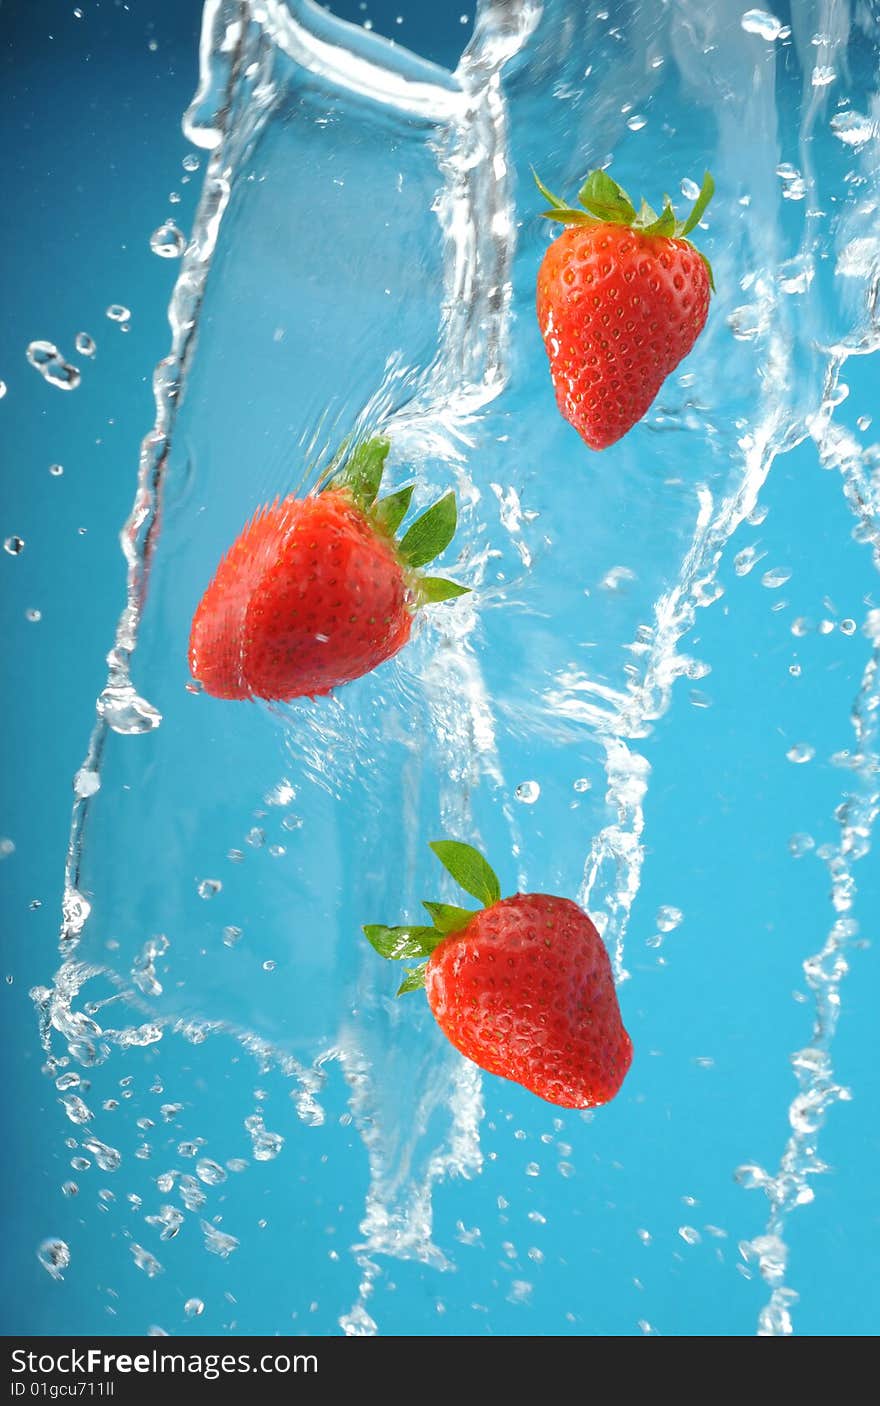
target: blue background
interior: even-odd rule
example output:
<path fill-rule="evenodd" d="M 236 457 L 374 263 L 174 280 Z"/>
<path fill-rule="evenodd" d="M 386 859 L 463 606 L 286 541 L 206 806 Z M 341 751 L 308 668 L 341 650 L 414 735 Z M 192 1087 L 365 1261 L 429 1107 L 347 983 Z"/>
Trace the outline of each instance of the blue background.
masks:
<path fill-rule="evenodd" d="M 530 1209 L 548 1217 L 544 1266 L 515 1272 L 537 1283 L 528 1315 L 508 1298 L 504 1275 L 479 1246 L 459 1248 L 459 1273 L 440 1284 L 433 1269 L 402 1266 L 388 1330 L 401 1333 L 637 1333 L 640 1318 L 663 1326 L 665 1301 L 676 1333 L 750 1335 L 765 1290 L 734 1273 L 737 1240 L 759 1233 L 765 1212 L 760 1197 L 704 1170 L 753 1160 L 776 1167 L 793 1086 L 788 1053 L 807 1041 L 809 1016 L 791 994 L 801 983 L 799 963 L 828 926 L 827 876 L 813 856 L 794 862 L 786 846 L 794 830 L 831 840 L 844 777 L 826 759 L 851 742 L 848 713 L 866 655 L 863 636 L 792 637 L 795 614 L 850 616 L 861 622 L 876 581 L 867 549 L 850 542 L 851 521 L 834 475 L 823 474 L 808 444 L 779 459 L 760 501 L 771 510 L 760 534 L 768 558 L 750 577 L 720 572 L 730 600 L 704 613 L 686 647 L 712 663 L 710 709 L 679 699 L 645 748 L 653 765 L 649 852 L 627 960 L 635 979 L 621 995 L 639 1055 L 625 1109 L 668 1101 L 666 1145 L 644 1143 L 619 1169 L 619 1193 L 599 1202 L 578 1178 L 552 1177 L 540 1137 L 556 1135 L 549 1111 L 489 1080 L 484 1150 L 497 1153 L 477 1180 L 438 1193 L 436 1240 L 454 1243 L 458 1218 L 526 1254 Z M 188 2 L 81 5 L 0 4 L 0 117 L 6 248 L 0 271 L 0 377 L 9 388 L 0 408 L 3 497 L 0 534 L 24 537 L 24 553 L 0 558 L 5 655 L 2 831 L 16 848 L 0 867 L 6 1154 L 3 1164 L 2 1326 L 7 1333 L 144 1331 L 157 1319 L 167 1331 L 184 1330 L 151 1296 L 154 1286 L 87 1229 L 97 1212 L 61 1198 L 69 1157 L 52 1084 L 44 1075 L 29 988 L 52 972 L 73 773 L 80 764 L 124 587 L 117 532 L 130 506 L 140 438 L 153 419 L 150 371 L 167 349 L 165 310 L 178 265 L 152 256 L 148 236 L 169 214 L 188 230 L 201 176 L 183 183 L 180 117 L 195 88 L 200 5 Z M 832 1173 L 816 1182 L 817 1201 L 788 1222 L 799 1334 L 855 1335 L 875 1332 L 874 1282 L 880 1227 L 872 1170 L 880 1152 L 875 1024 L 878 984 L 876 952 L 853 951 L 834 1065 L 855 1099 L 832 1110 L 820 1147 Z M 317 1288 L 292 1266 L 266 1284 L 266 1261 L 252 1242 L 235 1263 L 237 1318 L 222 1305 L 226 1270 L 219 1261 L 205 1272 L 220 1307 L 191 1326 L 205 1332 L 300 1331 Z M 332 1166 L 318 1194 L 346 1205 L 336 1231 L 345 1246 L 356 1240 L 364 1178 L 343 1128 L 326 1134 Z M 455 6 L 419 6 L 399 30 L 411 48 L 452 67 L 466 35 Z M 67 396 L 43 383 L 25 361 L 24 348 L 34 337 L 55 341 L 83 368 L 82 385 Z M 566 1237 L 586 1218 L 608 1292 L 585 1303 L 579 1278 L 568 1266 Z M 266 1166 L 262 1194 L 307 1240 L 309 1209 L 292 1199 L 280 1161 Z M 56 1233 L 78 1245 L 77 1274 L 55 1284 L 36 1261 L 39 1240 Z M 846 422 L 878 410 L 870 357 L 848 364 Z M 539 806 L 518 816 L 528 846 L 551 871 L 557 841 Z M 781 621 L 758 578 L 777 562 L 793 569 L 792 608 Z M 664 967 L 646 944 L 658 905 L 673 901 L 687 919 L 666 941 Z M 866 860 L 859 876 L 863 912 L 880 913 L 876 862 Z M 677 1226 L 725 1226 L 723 1266 L 711 1233 L 688 1247 Z M 650 1248 L 636 1240 L 648 1176 L 656 1222 Z M 817 762 L 793 768 L 783 753 L 804 738 L 816 746 Z M 85 329 L 98 343 L 94 364 L 72 355 L 74 335 Z M 614 1164 L 616 1108 L 607 1113 L 601 1157 Z M 370 5 L 378 29 L 394 35 L 396 6 Z M 133 310 L 127 335 L 103 315 L 115 301 Z M 548 1172 L 524 1181 L 521 1167 L 545 1154 Z M 314 1331 L 334 1332 L 335 1312 L 322 1309 Z M 516 779 L 529 775 L 529 741 L 523 739 Z M 706 1081 L 714 1081 L 713 1120 L 705 1124 Z M 335 10 L 357 18 L 357 4 Z"/>

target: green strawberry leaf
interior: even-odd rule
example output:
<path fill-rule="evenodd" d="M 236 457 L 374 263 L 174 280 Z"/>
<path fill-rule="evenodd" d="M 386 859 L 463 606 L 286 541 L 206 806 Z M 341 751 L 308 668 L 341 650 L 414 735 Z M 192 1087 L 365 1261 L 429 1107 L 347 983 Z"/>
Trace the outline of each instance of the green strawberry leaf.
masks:
<path fill-rule="evenodd" d="M 449 580 L 437 577 L 422 577 L 419 583 L 419 593 L 422 604 L 431 604 L 449 600 L 471 592 L 470 588 Z"/>
<path fill-rule="evenodd" d="M 542 182 L 533 166 L 531 169 L 534 180 L 540 192 L 544 197 L 550 207 L 558 210 L 567 209 L 565 203 L 553 194 Z"/>
<path fill-rule="evenodd" d="M 474 915 L 475 911 L 451 905 L 427 901 L 423 901 L 423 906 L 432 918 L 437 931 L 444 936 L 461 930 L 470 922 Z"/>
<path fill-rule="evenodd" d="M 650 224 L 655 223 L 658 217 L 656 211 L 643 197 L 638 214 L 634 223 L 635 227 L 641 229 Z"/>
<path fill-rule="evenodd" d="M 499 880 L 485 858 L 473 847 L 459 842 L 442 840 L 429 844 L 432 850 L 450 874 L 463 889 L 478 899 L 485 907 L 489 907 L 500 899 L 501 893 Z"/>
<path fill-rule="evenodd" d="M 636 217 L 636 211 L 628 195 L 605 171 L 597 170 L 591 172 L 578 194 L 578 200 L 589 212 L 604 221 L 630 225 Z"/>
<path fill-rule="evenodd" d="M 708 274 L 710 286 L 713 293 L 716 291 L 714 277 L 712 267 L 710 261 L 701 251 L 697 250 L 697 251 L 705 266 Z"/>
<path fill-rule="evenodd" d="M 702 186 L 696 201 L 686 219 L 680 226 L 677 232 L 681 237 L 686 237 L 698 224 L 710 202 L 714 194 L 715 188 L 714 181 L 708 169 L 704 174 Z"/>
<path fill-rule="evenodd" d="M 676 223 L 674 210 L 668 198 L 664 196 L 664 206 L 661 214 L 650 224 L 640 227 L 640 233 L 644 235 L 673 237 L 676 232 Z"/>
<path fill-rule="evenodd" d="M 552 209 L 542 212 L 542 217 L 546 219 L 559 222 L 568 225 L 594 225 L 598 222 L 594 217 L 584 212 L 564 207 Z"/>
<path fill-rule="evenodd" d="M 423 989 L 425 985 L 425 979 L 428 964 L 426 960 L 410 970 L 399 987 L 396 993 L 398 997 L 411 991 Z"/>
<path fill-rule="evenodd" d="M 378 501 L 375 505 L 373 511 L 373 517 L 389 535 L 394 536 L 408 510 L 413 493 L 415 485 L 409 485 Z"/>
<path fill-rule="evenodd" d="M 386 460 L 390 447 L 390 442 L 386 437 L 378 436 L 358 445 L 345 467 L 345 479 L 352 493 L 362 508 L 367 509 L 373 504 L 380 486 Z"/>
<path fill-rule="evenodd" d="M 366 925 L 362 928 L 367 939 L 381 957 L 392 960 L 410 959 L 429 955 L 440 939 L 441 935 L 435 927 L 409 925 L 394 927 L 387 927 L 383 925 Z"/>
<path fill-rule="evenodd" d="M 398 551 L 411 568 L 417 568 L 426 564 L 444 551 L 454 537 L 457 521 L 456 501 L 454 492 L 450 492 L 434 504 L 411 525 L 401 541 Z"/>

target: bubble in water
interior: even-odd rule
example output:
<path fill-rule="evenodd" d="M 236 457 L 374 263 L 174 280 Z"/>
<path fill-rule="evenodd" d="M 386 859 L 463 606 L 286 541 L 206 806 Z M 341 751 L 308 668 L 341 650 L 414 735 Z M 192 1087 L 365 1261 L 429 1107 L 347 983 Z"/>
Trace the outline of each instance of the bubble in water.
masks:
<path fill-rule="evenodd" d="M 25 547 L 25 543 L 24 539 L 17 535 L 13 535 L 5 539 L 4 544 L 4 549 L 9 555 L 14 556 L 20 555 Z"/>
<path fill-rule="evenodd" d="M 794 663 L 789 666 L 789 673 L 792 677 L 799 678 L 802 672 L 801 664 Z"/>
<path fill-rule="evenodd" d="M 238 1248 L 240 1242 L 237 1238 L 220 1230 L 220 1229 L 206 1221 L 202 1220 L 200 1224 L 204 1235 L 205 1247 L 208 1251 L 225 1259 Z"/>
<path fill-rule="evenodd" d="M 578 793 L 584 793 L 591 789 L 591 782 L 586 778 L 577 778 L 573 784 L 573 789 Z"/>
<path fill-rule="evenodd" d="M 196 1174 L 205 1185 L 216 1186 L 227 1180 L 227 1173 L 217 1162 L 207 1158 L 202 1158 L 196 1164 Z"/>
<path fill-rule="evenodd" d="M 762 586 L 768 589 L 777 589 L 787 583 L 791 578 L 793 573 L 790 569 L 781 567 L 771 569 L 764 573 L 761 579 Z"/>
<path fill-rule="evenodd" d="M 4 837 L 0 839 L 0 860 L 10 857 L 15 851 L 15 844 L 9 837 Z"/>
<path fill-rule="evenodd" d="M 692 1226 L 684 1225 L 678 1228 L 678 1234 L 688 1245 L 695 1245 L 701 1243 L 701 1237 L 698 1231 Z"/>
<path fill-rule="evenodd" d="M 600 583 L 600 589 L 615 593 L 623 591 L 628 584 L 636 580 L 636 573 L 628 567 L 622 566 L 615 566 L 607 573 Z"/>
<path fill-rule="evenodd" d="M 61 1189 L 64 1196 L 68 1198 L 72 1198 L 79 1194 L 79 1188 L 77 1183 L 71 1180 L 67 1180 L 62 1185 Z"/>
<path fill-rule="evenodd" d="M 262 963 L 262 969 L 267 972 L 273 972 L 276 968 L 277 964 L 273 959 L 268 959 Z"/>
<path fill-rule="evenodd" d="M 789 838 L 788 847 L 792 857 L 797 859 L 802 857 L 815 848 L 815 841 L 813 837 L 807 833 L 795 833 Z"/>
<path fill-rule="evenodd" d="M 244 1122 L 245 1128 L 249 1131 L 253 1146 L 253 1156 L 256 1161 L 264 1161 L 273 1160 L 280 1152 L 284 1143 L 284 1139 L 282 1135 L 268 1131 L 265 1127 L 263 1119 L 259 1112 L 247 1117 Z"/>
<path fill-rule="evenodd" d="M 203 1301 L 198 1298 L 194 1297 L 187 1300 L 184 1305 L 184 1313 L 187 1318 L 200 1317 L 204 1311 L 205 1306 Z"/>
<path fill-rule="evenodd" d="M 24 611 L 26 621 L 32 623 L 36 623 L 40 622 L 42 618 L 42 614 L 40 610 L 36 608 L 29 608 Z"/>
<path fill-rule="evenodd" d="M 66 362 L 55 345 L 46 341 L 34 340 L 27 346 L 26 355 L 29 364 L 39 371 L 47 383 L 67 391 L 75 389 L 80 385 L 81 374 L 78 368 Z"/>
<path fill-rule="evenodd" d="M 245 839 L 249 845 L 254 848 L 261 848 L 265 842 L 265 831 L 259 827 L 255 826 L 250 829 Z"/>
<path fill-rule="evenodd" d="M 160 1230 L 160 1239 L 167 1242 L 177 1236 L 184 1221 L 184 1216 L 178 1208 L 170 1205 L 162 1205 L 157 1215 L 145 1217 L 148 1224 Z"/>
<path fill-rule="evenodd" d="M 118 1150 L 107 1145 L 95 1138 L 90 1138 L 83 1141 L 82 1145 L 84 1149 L 92 1154 L 99 1169 L 110 1172 L 118 1170 L 122 1160 L 121 1154 Z"/>
<path fill-rule="evenodd" d="M 139 735 L 155 729 L 161 724 L 162 716 L 149 702 L 138 695 L 130 683 L 126 682 L 121 684 L 107 684 L 98 701 L 98 711 L 113 731 L 121 735 Z"/>
<path fill-rule="evenodd" d="M 864 432 L 868 430 L 872 423 L 872 417 L 868 415 L 864 415 L 857 418 L 857 427 Z"/>
<path fill-rule="evenodd" d="M 836 114 L 831 118 L 830 125 L 831 131 L 844 143 L 856 149 L 867 143 L 876 133 L 876 127 L 871 118 L 853 110 L 847 110 Z"/>
<path fill-rule="evenodd" d="M 42 1241 L 37 1250 L 37 1257 L 41 1265 L 55 1280 L 63 1280 L 63 1271 L 69 1267 L 71 1257 L 69 1248 L 65 1241 L 58 1238 L 51 1237 Z"/>
<path fill-rule="evenodd" d="M 663 905 L 658 909 L 655 920 L 656 925 L 660 932 L 667 933 L 677 928 L 683 920 L 684 914 L 679 908 L 669 905 Z"/>
<path fill-rule="evenodd" d="M 199 170 L 200 161 L 198 156 L 194 153 L 189 153 L 183 158 L 182 165 L 184 170 L 191 173 Z"/>
<path fill-rule="evenodd" d="M 824 87 L 830 85 L 836 79 L 836 72 L 834 67 L 826 65 L 818 65 L 812 70 L 811 79 L 811 83 L 813 87 Z"/>
<path fill-rule="evenodd" d="M 164 258 L 177 258 L 182 255 L 186 246 L 186 239 L 183 233 L 172 220 L 167 220 L 152 233 L 150 240 L 150 247 L 153 253 Z"/>
<path fill-rule="evenodd" d="M 541 790 L 539 782 L 534 781 L 526 781 L 519 784 L 516 788 L 514 793 L 517 800 L 524 804 L 532 805 L 539 799 Z"/>
<path fill-rule="evenodd" d="M 839 629 L 843 634 L 851 636 L 856 632 L 857 626 L 855 621 L 849 617 L 840 622 Z"/>
<path fill-rule="evenodd" d="M 148 1278 L 152 1278 L 163 1272 L 163 1265 L 147 1250 L 135 1242 L 129 1247 L 136 1266 L 146 1274 Z"/>
<path fill-rule="evenodd" d="M 110 304 L 106 310 L 106 315 L 108 319 L 121 324 L 129 322 L 131 315 L 131 311 L 123 305 L 119 304 Z"/>
<path fill-rule="evenodd" d="M 634 114 L 627 119 L 627 127 L 634 132 L 641 130 L 647 125 L 647 118 L 642 114 Z"/>
<path fill-rule="evenodd" d="M 765 328 L 766 314 L 760 306 L 748 304 L 735 308 L 726 320 L 736 340 L 749 341 L 754 340 Z"/>
<path fill-rule="evenodd" d="M 186 1174 L 180 1177 L 178 1188 L 181 1198 L 187 1210 L 194 1211 L 205 1205 L 206 1195 L 197 1179 L 193 1176 Z"/>
<path fill-rule="evenodd" d="M 198 883 L 197 890 L 199 897 L 205 900 L 211 899 L 218 893 L 222 891 L 222 881 L 215 879 L 205 879 Z"/>
<path fill-rule="evenodd" d="M 93 338 L 87 332 L 78 332 L 75 338 L 75 347 L 77 352 L 82 355 L 90 357 L 94 356 L 96 349 L 96 344 Z"/>
<path fill-rule="evenodd" d="M 783 26 L 780 20 L 771 12 L 758 9 L 751 9 L 743 14 L 740 21 L 741 27 L 745 32 L 757 35 L 768 41 L 774 41 L 779 38 L 783 31 Z"/>
<path fill-rule="evenodd" d="M 787 759 L 793 763 L 798 764 L 803 764 L 808 762 L 814 758 L 815 754 L 815 750 L 810 744 L 804 743 L 796 743 L 786 753 Z"/>
<path fill-rule="evenodd" d="M 49 466 L 49 471 L 50 475 L 58 477 L 63 475 L 64 471 L 62 465 L 58 464 L 53 464 Z"/>
<path fill-rule="evenodd" d="M 686 177 L 682 180 L 680 188 L 682 194 L 687 200 L 695 201 L 698 197 L 700 192 L 700 188 L 695 181 Z"/>
<path fill-rule="evenodd" d="M 7 393 L 7 387 L 4 381 L 0 380 L 0 399 L 3 399 Z"/>
<path fill-rule="evenodd" d="M 77 1094 L 68 1094 L 60 1100 L 65 1110 L 68 1119 L 75 1124 L 84 1125 L 93 1119 L 94 1114 Z"/>
<path fill-rule="evenodd" d="M 230 948 L 234 947 L 242 935 L 242 929 L 234 925 L 230 925 L 223 928 L 223 941 L 224 945 Z"/>
<path fill-rule="evenodd" d="M 744 548 L 734 557 L 733 563 L 736 574 L 741 577 L 746 575 L 767 555 L 765 551 L 760 551 L 757 546 L 752 545 Z"/>

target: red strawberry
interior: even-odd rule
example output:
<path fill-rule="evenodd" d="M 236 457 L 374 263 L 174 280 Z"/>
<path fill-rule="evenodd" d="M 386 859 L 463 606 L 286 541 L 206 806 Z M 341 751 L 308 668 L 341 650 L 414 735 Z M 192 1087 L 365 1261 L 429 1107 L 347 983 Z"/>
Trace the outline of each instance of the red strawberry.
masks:
<path fill-rule="evenodd" d="M 454 534 L 456 519 L 455 494 L 446 495 L 413 524 L 398 544 L 393 536 L 409 507 L 412 485 L 376 502 L 389 441 L 377 438 L 361 446 L 324 491 L 301 499 L 292 496 L 258 512 L 221 562 L 196 611 L 191 628 L 189 658 L 191 671 L 209 694 L 223 698 L 257 697 L 279 700 L 321 695 L 366 673 L 398 652 L 409 638 L 414 610 L 426 603 L 449 599 L 467 591 L 456 583 L 421 575 L 417 569 L 445 549 Z"/>
<path fill-rule="evenodd" d="M 537 319 L 550 361 L 551 377 L 560 411 L 593 450 L 604 449 L 621 438 L 644 416 L 666 378 L 692 349 L 706 321 L 713 275 L 707 260 L 685 236 L 697 225 L 713 194 L 715 184 L 707 171 L 701 191 L 686 221 L 678 222 L 667 196 L 660 217 L 643 202 L 638 214 L 627 195 L 604 171 L 593 171 L 578 195 L 583 210 L 569 208 L 537 182 L 551 206 L 544 216 L 568 226 L 546 251 L 537 278 Z"/>
<path fill-rule="evenodd" d="M 484 903 L 482 912 L 426 902 L 434 927 L 364 927 L 365 934 L 379 954 L 390 959 L 426 957 L 405 979 L 398 994 L 425 985 L 429 1004 L 441 1029 L 460 1052 L 487 1071 L 519 1083 L 547 1101 L 564 1107 L 587 1108 L 608 1102 L 618 1092 L 631 1063 L 632 1045 L 621 1018 L 608 955 L 596 928 L 584 912 L 570 900 L 543 894 L 519 894 L 502 900 L 498 879 L 484 858 L 468 845 L 443 840 L 430 846 L 460 885 Z"/>

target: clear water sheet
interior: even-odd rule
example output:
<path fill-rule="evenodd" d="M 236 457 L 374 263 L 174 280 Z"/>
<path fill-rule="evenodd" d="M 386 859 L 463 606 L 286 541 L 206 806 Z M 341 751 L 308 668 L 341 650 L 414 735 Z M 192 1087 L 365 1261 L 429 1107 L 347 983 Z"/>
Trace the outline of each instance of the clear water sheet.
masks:
<path fill-rule="evenodd" d="M 789 1213 L 814 1197 L 826 1110 L 849 1093 L 834 1072 L 832 1047 L 849 960 L 863 963 L 856 889 L 877 803 L 876 451 L 867 421 L 877 325 L 878 26 L 865 9 L 801 5 L 792 23 L 738 5 L 486 4 L 454 75 L 306 4 L 208 2 L 200 88 L 184 126 L 210 154 L 200 210 L 172 304 L 172 353 L 157 371 L 157 425 L 144 444 L 136 506 L 123 536 L 130 590 L 77 791 L 59 973 L 36 993 L 75 1177 L 103 1189 L 71 1240 L 70 1280 L 119 1258 L 119 1330 L 432 1334 L 791 1333 L 799 1276 L 788 1273 Z M 447 565 L 475 595 L 427 612 L 404 655 L 333 699 L 281 707 L 221 703 L 187 689 L 186 641 L 192 612 L 218 558 L 256 506 L 314 480 L 347 434 L 389 434 L 393 482 L 417 479 L 416 503 L 456 486 L 462 526 Z M 361 922 L 416 914 L 421 897 L 449 897 L 425 844 L 442 833 L 477 841 L 492 855 L 504 882 L 578 896 L 599 922 L 613 956 L 637 1059 L 620 1099 L 595 1115 L 562 1114 L 476 1071 L 450 1051 L 419 998 L 393 1001 L 394 978 L 359 938 Z M 565 193 L 606 161 L 631 194 L 683 196 L 710 166 L 719 192 L 698 234 L 719 287 L 704 336 L 636 432 L 598 457 L 556 416 L 532 306 L 535 271 L 548 238 L 528 168 Z"/>

